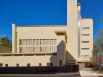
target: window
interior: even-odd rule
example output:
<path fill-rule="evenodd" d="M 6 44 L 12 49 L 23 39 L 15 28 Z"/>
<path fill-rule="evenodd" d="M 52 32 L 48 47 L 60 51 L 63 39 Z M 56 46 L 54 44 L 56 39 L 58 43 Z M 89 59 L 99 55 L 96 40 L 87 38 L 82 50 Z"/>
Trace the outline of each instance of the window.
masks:
<path fill-rule="evenodd" d="M 28 45 L 30 45 L 30 40 L 28 38 L 26 41 L 27 46 Z"/>
<path fill-rule="evenodd" d="M 40 47 L 40 52 L 42 52 L 42 47 Z"/>
<path fill-rule="evenodd" d="M 50 41 L 51 40 L 47 39 L 47 45 L 50 45 Z"/>
<path fill-rule="evenodd" d="M 3 65 L 3 63 L 0 63 L 0 67 L 4 66 Z"/>
<path fill-rule="evenodd" d="M 5 64 L 5 67 L 8 67 L 8 64 Z"/>
<path fill-rule="evenodd" d="M 47 66 L 53 66 L 53 63 L 49 62 L 48 64 L 47 62 Z"/>
<path fill-rule="evenodd" d="M 30 67 L 30 63 L 29 64 L 28 62 L 27 67 Z"/>
<path fill-rule="evenodd" d="M 46 39 L 43 40 L 43 45 L 46 45 Z"/>
<path fill-rule="evenodd" d="M 50 45 L 53 45 L 53 39 L 50 40 Z"/>
<path fill-rule="evenodd" d="M 26 47 L 20 47 L 20 52 L 23 53 L 26 51 Z"/>
<path fill-rule="evenodd" d="M 19 67 L 19 64 L 16 64 L 16 67 Z"/>
<path fill-rule="evenodd" d="M 21 39 L 19 40 L 20 44 L 21 45 L 26 45 L 26 40 L 25 39 Z"/>
<path fill-rule="evenodd" d="M 35 39 L 33 39 L 33 45 L 35 45 Z"/>
<path fill-rule="evenodd" d="M 88 50 L 90 48 L 80 48 L 83 50 Z"/>
<path fill-rule="evenodd" d="M 36 45 L 40 45 L 39 39 L 36 40 Z"/>
<path fill-rule="evenodd" d="M 85 58 L 89 58 L 89 55 L 83 55 L 80 57 Z"/>
<path fill-rule="evenodd" d="M 31 43 L 28 44 L 33 45 L 33 42 L 31 38 L 29 42 Z"/>
<path fill-rule="evenodd" d="M 40 64 L 39 62 L 39 66 L 42 66 L 41 62 Z"/>
<path fill-rule="evenodd" d="M 62 66 L 62 60 L 59 60 L 59 65 Z"/>
<path fill-rule="evenodd" d="M 54 45 L 56 45 L 57 40 L 55 38 L 54 41 Z"/>
<path fill-rule="evenodd" d="M 33 47 L 33 52 L 35 52 L 35 47 Z"/>
<path fill-rule="evenodd" d="M 82 27 L 82 29 L 90 29 L 90 27 Z"/>
<path fill-rule="evenodd" d="M 33 47 L 29 47 L 29 51 L 32 52 L 33 52 Z"/>
<path fill-rule="evenodd" d="M 82 43 L 89 43 L 89 41 L 82 41 Z"/>
<path fill-rule="evenodd" d="M 50 63 L 50 66 L 53 66 L 53 63 Z"/>
<path fill-rule="evenodd" d="M 21 46 L 22 44 L 22 40 L 20 38 L 19 43 Z"/>
<path fill-rule="evenodd" d="M 89 34 L 82 34 L 82 36 L 89 36 Z"/>

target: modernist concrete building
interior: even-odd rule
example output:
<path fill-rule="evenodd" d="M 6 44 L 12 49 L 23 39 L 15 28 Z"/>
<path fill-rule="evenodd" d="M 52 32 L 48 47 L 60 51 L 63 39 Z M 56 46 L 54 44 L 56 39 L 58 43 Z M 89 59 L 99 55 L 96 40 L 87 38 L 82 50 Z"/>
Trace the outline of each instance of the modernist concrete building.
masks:
<path fill-rule="evenodd" d="M 67 0 L 67 25 L 48 25 L 40 26 L 36 25 L 30 26 L 18 26 L 14 24 L 12 26 L 12 53 L 1 53 L 0 56 L 0 60 L 1 66 L 5 67 L 6 66 L 28 66 L 26 65 L 35 66 L 64 66 L 69 64 L 86 63 L 91 63 L 92 54 L 93 46 L 93 20 L 91 19 L 83 19 L 80 15 L 80 4 L 77 3 L 77 0 Z"/>

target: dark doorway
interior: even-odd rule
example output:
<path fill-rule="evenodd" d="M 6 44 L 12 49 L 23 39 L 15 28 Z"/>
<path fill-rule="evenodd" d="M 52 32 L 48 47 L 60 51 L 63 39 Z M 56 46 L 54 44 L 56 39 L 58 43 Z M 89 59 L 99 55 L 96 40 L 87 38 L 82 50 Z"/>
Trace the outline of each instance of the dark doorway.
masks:
<path fill-rule="evenodd" d="M 40 64 L 39 62 L 39 66 L 42 66 L 41 62 Z"/>
<path fill-rule="evenodd" d="M 59 65 L 62 66 L 62 60 L 59 60 Z"/>
<path fill-rule="evenodd" d="M 5 64 L 5 67 L 8 67 L 8 64 Z"/>
<path fill-rule="evenodd" d="M 27 67 L 30 67 L 30 63 L 29 64 L 28 62 Z"/>
<path fill-rule="evenodd" d="M 16 64 L 16 67 L 19 67 L 19 64 Z"/>

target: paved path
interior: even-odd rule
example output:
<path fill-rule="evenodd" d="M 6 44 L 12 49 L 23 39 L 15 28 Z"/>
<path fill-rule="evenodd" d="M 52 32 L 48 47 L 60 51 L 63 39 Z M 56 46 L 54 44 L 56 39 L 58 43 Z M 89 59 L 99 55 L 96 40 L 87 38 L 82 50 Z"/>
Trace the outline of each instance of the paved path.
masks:
<path fill-rule="evenodd" d="M 96 72 L 91 68 L 86 68 L 79 71 L 80 72 L 67 73 L 62 73 L 48 74 L 0 74 L 0 77 L 103 77 L 103 74 L 97 74 L 97 72 Z"/>
<path fill-rule="evenodd" d="M 97 74 L 99 73 L 95 71 L 91 68 L 85 68 L 79 71 L 79 72 L 81 76 L 82 77 L 103 77 L 103 74 Z"/>

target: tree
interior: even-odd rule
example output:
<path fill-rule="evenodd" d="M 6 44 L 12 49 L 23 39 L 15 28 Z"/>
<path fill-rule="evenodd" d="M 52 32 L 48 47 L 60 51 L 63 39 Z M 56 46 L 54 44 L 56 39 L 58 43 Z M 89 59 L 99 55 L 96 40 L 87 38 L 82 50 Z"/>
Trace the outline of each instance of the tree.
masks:
<path fill-rule="evenodd" d="M 5 39 L 6 40 L 1 40 L 1 45 L 4 46 L 12 48 L 12 44 L 9 40 Z"/>
<path fill-rule="evenodd" d="M 97 41 L 93 42 L 93 55 L 97 55 L 98 52 L 102 50 L 101 49 L 99 45 L 99 40 L 95 40 Z M 103 44 L 102 43 L 102 45 L 103 45 Z M 103 47 L 102 48 L 103 50 Z"/>

